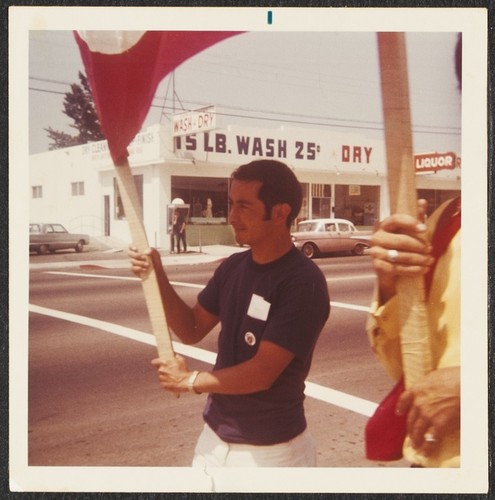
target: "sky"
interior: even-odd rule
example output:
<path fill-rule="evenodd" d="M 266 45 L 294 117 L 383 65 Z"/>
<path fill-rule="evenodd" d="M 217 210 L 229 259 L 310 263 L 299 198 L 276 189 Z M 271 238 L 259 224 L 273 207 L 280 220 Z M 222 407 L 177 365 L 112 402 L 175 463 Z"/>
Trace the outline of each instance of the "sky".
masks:
<path fill-rule="evenodd" d="M 172 110 L 192 109 L 213 104 L 225 113 L 221 123 L 263 127 L 323 127 L 330 131 L 359 133 L 371 137 L 382 137 L 383 127 L 376 34 L 372 32 L 273 32 L 258 31 L 243 33 L 221 42 L 186 61 L 175 70 L 175 104 L 172 99 L 172 77 L 167 77 L 158 88 L 145 125 L 169 122 Z M 460 155 L 461 101 L 454 70 L 454 50 L 457 34 L 453 32 L 408 32 L 406 36 L 414 153 L 454 151 Z M 79 83 L 78 72 L 84 69 L 72 32 L 67 30 L 31 30 L 29 34 L 29 149 L 31 154 L 47 151 L 49 143 L 45 129 L 49 127 L 74 134 L 70 119 L 63 114 L 63 98 L 71 83 Z"/>

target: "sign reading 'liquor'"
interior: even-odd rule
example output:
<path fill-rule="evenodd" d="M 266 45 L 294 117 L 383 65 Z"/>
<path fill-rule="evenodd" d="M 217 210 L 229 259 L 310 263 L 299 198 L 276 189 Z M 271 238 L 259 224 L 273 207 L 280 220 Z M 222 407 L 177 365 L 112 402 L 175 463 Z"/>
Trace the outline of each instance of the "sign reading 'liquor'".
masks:
<path fill-rule="evenodd" d="M 414 155 L 414 161 L 416 173 L 420 174 L 433 172 L 445 169 L 453 170 L 456 166 L 456 155 L 450 151 L 446 153 L 433 153 Z"/>

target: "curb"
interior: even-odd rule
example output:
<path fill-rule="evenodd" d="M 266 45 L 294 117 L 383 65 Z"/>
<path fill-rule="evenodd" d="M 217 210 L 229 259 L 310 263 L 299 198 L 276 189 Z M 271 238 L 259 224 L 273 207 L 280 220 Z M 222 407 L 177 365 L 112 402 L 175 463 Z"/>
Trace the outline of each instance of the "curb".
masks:
<path fill-rule="evenodd" d="M 85 270 L 118 269 L 130 269 L 129 259 L 124 252 L 119 258 L 92 258 L 89 253 L 81 256 L 78 260 L 70 260 L 43 262 L 42 263 L 30 262 L 29 269 L 34 270 L 70 268 L 77 268 Z M 192 251 L 188 254 L 171 254 L 161 255 L 162 264 L 167 267 L 173 266 L 220 262 L 224 260 L 234 253 L 245 250 L 247 248 L 214 246 L 208 253 Z M 121 253 L 123 250 L 115 249 L 102 251 L 99 255 L 113 253 Z"/>

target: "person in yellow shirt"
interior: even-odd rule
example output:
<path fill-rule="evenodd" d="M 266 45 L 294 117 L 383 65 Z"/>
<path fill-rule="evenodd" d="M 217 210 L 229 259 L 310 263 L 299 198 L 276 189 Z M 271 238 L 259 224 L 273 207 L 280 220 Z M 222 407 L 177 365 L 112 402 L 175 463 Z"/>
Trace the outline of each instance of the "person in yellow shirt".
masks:
<path fill-rule="evenodd" d="M 403 378 L 399 334 L 399 316 L 396 283 L 399 276 L 424 276 L 427 312 L 430 330 L 430 340 L 433 370 L 401 394 L 395 407 L 396 415 L 406 416 L 406 436 L 402 449 L 403 456 L 414 466 L 425 467 L 460 467 L 460 459 L 460 241 L 461 197 L 443 203 L 427 220 L 422 216 L 421 203 L 418 203 L 418 218 L 403 214 L 394 214 L 381 222 L 374 233 L 370 252 L 377 277 L 377 284 L 367 328 L 369 338 L 374 351 L 392 379 L 399 381 Z M 455 66 L 460 89 L 462 87 L 462 39 L 459 33 L 455 51 Z"/>
<path fill-rule="evenodd" d="M 430 327 L 432 359 L 434 370 L 400 396 L 396 409 L 397 414 L 407 414 L 407 437 L 403 449 L 404 457 L 414 465 L 426 467 L 455 467 L 460 465 L 460 251 L 460 198 L 445 203 L 429 218 L 427 227 L 413 217 L 402 214 L 395 214 L 381 222 L 373 236 L 371 254 L 378 280 L 376 293 L 372 304 L 368 330 L 371 345 L 390 376 L 397 381 L 402 378 L 402 367 L 399 336 L 399 314 L 395 287 L 397 276 L 425 275 L 425 287 L 427 294 L 427 308 Z"/>

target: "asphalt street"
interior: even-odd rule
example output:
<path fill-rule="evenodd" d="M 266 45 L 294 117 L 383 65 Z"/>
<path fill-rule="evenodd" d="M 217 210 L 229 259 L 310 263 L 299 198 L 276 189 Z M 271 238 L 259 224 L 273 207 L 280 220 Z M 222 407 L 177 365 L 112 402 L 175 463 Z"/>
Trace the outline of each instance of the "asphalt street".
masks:
<path fill-rule="evenodd" d="M 195 442 L 202 425 L 201 412 L 206 397 L 187 394 L 178 399 L 160 390 L 149 362 L 156 354 L 140 283 L 130 273 L 126 252 L 121 249 L 96 250 L 78 254 L 68 251 L 51 255 L 30 257 L 29 374 L 29 464 L 39 466 L 189 466 Z M 307 385 L 305 404 L 309 427 L 317 443 L 319 467 L 405 467 L 404 461 L 384 463 L 369 462 L 364 455 L 363 432 L 368 416 L 392 385 L 369 349 L 364 329 L 373 281 L 369 256 L 324 258 L 315 260 L 327 277 L 333 311 L 320 337 Z M 220 261 L 232 252 L 245 250 L 238 247 L 211 246 L 175 256 L 162 251 L 162 259 L 179 293 L 190 304 Z M 209 369 L 214 356 L 217 331 L 193 348 L 176 343 L 176 351 L 186 356 L 191 369 Z"/>

